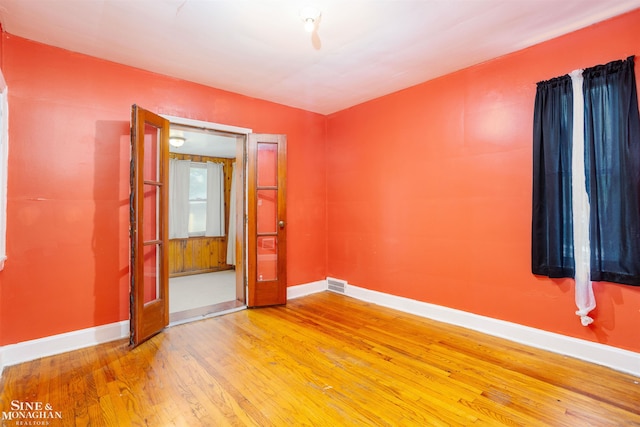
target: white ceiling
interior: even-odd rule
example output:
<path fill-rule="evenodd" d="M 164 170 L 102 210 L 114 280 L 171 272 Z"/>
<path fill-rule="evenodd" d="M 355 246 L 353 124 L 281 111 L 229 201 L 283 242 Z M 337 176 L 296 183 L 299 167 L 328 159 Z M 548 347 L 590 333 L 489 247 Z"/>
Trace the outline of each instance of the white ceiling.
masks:
<path fill-rule="evenodd" d="M 278 0 L 0 0 L 0 21 L 8 33 L 74 51 L 202 84 L 323 114 L 329 114 L 354 105 L 523 48 L 639 7 L 640 0 Z M 322 11 L 316 33 L 305 33 L 299 11 L 308 4 Z"/>
<path fill-rule="evenodd" d="M 170 151 L 174 153 L 189 154 L 204 156 L 224 158 L 236 158 L 236 145 L 239 141 L 236 136 L 226 133 L 218 132 L 212 129 L 200 128 L 179 125 L 171 123 L 170 136 L 180 136 L 186 138 L 182 146 L 176 147 L 170 144 Z"/>

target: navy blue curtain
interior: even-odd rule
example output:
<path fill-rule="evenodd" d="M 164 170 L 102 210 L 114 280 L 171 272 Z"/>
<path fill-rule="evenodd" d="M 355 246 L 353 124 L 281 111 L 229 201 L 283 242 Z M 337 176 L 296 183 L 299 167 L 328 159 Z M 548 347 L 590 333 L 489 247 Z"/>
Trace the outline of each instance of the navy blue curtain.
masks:
<path fill-rule="evenodd" d="M 585 175 L 590 204 L 591 280 L 640 285 L 640 128 L 633 56 L 625 60 L 617 61 L 583 70 L 584 113 L 585 125 Z M 532 273 L 552 277 L 574 277 L 575 266 L 573 250 L 571 190 L 572 104 L 572 88 L 570 76 L 566 75 L 547 81 L 538 83 L 534 111 L 533 148 Z"/>
<path fill-rule="evenodd" d="M 574 259 L 571 190 L 572 135 L 573 101 L 572 84 L 570 76 L 566 75 L 551 80 L 538 83 L 534 109 L 533 150 L 533 179 L 532 244 L 532 273 L 552 277 L 574 277 Z"/>
<path fill-rule="evenodd" d="M 596 281 L 607 281 L 640 286 L 640 125 L 634 68 L 634 56 L 625 60 L 617 61 L 583 70 L 584 81 L 583 88 L 585 104 L 585 167 L 587 191 L 590 200 L 591 280 Z"/>

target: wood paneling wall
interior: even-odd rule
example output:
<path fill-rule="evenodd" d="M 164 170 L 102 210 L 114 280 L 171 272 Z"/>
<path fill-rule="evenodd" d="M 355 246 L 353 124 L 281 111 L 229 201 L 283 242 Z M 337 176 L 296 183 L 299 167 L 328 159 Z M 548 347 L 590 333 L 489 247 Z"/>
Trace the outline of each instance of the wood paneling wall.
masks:
<path fill-rule="evenodd" d="M 226 257 L 227 239 L 229 220 L 229 208 L 233 159 L 220 158 L 185 154 L 170 153 L 170 158 L 206 163 L 207 161 L 219 163 L 223 163 L 224 179 L 225 215 L 225 236 L 219 237 L 193 237 L 181 239 L 170 239 L 169 244 L 169 276 L 177 276 L 232 269 L 233 266 L 226 264 Z"/>

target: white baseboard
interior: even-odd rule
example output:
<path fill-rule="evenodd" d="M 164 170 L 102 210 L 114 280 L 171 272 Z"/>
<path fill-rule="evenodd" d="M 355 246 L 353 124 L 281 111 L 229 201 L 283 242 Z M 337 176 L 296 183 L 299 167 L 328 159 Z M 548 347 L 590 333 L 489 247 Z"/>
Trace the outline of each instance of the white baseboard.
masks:
<path fill-rule="evenodd" d="M 313 282 L 306 284 L 291 286 L 287 288 L 287 300 L 293 299 L 320 292 L 327 290 L 327 280 L 321 280 L 319 281 Z"/>
<path fill-rule="evenodd" d="M 640 353 L 630 351 L 606 345 L 567 336 L 463 311 L 379 292 L 348 284 L 345 294 L 354 298 L 423 317 L 459 326 L 472 330 L 503 338 L 533 347 L 576 358 L 640 377 Z"/>
<path fill-rule="evenodd" d="M 116 340 L 129 337 L 129 320 L 114 323 L 56 335 L 9 345 L 2 347 L 0 351 L 0 360 L 2 363 L 1 367 L 9 366 L 45 357 Z"/>
<path fill-rule="evenodd" d="M 602 344 L 566 336 L 450 308 L 370 290 L 349 284 L 345 288 L 345 295 L 364 301 L 427 318 L 463 327 L 523 344 L 605 366 L 640 377 L 640 353 L 633 352 Z M 129 320 L 109 324 L 0 347 L 0 376 L 4 367 L 111 341 L 129 337 Z M 287 298 L 292 299 L 328 290 L 327 279 L 305 284 L 292 286 L 287 289 Z"/>

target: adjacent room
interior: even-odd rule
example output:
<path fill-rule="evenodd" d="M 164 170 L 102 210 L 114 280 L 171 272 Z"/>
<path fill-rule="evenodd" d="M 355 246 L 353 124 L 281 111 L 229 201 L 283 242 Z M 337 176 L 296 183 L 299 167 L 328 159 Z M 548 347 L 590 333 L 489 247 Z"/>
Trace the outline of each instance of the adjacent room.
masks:
<path fill-rule="evenodd" d="M 235 258 L 235 223 L 229 220 L 235 216 L 235 174 L 234 170 L 237 147 L 242 137 L 211 129 L 201 129 L 175 124 L 170 126 L 169 145 L 169 198 L 168 202 L 169 254 L 169 305 L 170 321 L 175 322 L 220 312 L 237 305 Z"/>
<path fill-rule="evenodd" d="M 640 0 L 313 1 L 0 0 L 0 404 L 5 425 L 21 425 L 38 417 L 54 425 L 640 425 L 640 128 L 636 82 L 640 76 Z"/>

